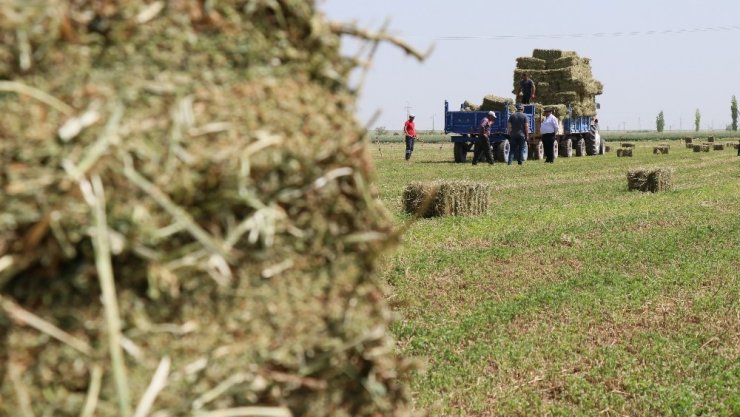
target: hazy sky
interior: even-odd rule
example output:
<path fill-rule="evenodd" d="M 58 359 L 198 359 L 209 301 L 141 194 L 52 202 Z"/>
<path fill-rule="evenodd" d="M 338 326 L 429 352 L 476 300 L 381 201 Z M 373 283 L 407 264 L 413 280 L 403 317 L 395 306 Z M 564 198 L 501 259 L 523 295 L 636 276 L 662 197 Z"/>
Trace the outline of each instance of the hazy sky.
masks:
<path fill-rule="evenodd" d="M 319 7 L 332 21 L 357 22 L 361 27 L 377 30 L 390 18 L 389 32 L 402 38 L 422 51 L 434 45 L 433 54 L 422 64 L 388 43 L 379 47 L 361 93 L 358 114 L 361 121 L 368 122 L 377 109 L 382 113 L 371 127 L 384 126 L 389 129 L 401 129 L 409 105 L 420 129 L 442 129 L 445 98 L 455 110 L 465 99 L 480 103 L 487 93 L 511 97 L 512 79 L 517 57 L 530 56 L 534 48 L 575 50 L 582 56 L 591 58 L 594 77 L 604 83 L 604 94 L 596 99 L 601 105 L 599 117 L 602 128 L 655 129 L 655 119 L 660 110 L 664 111 L 667 129 L 693 129 L 696 108 L 702 113 L 701 129 L 723 130 L 730 121 L 730 103 L 732 95 L 740 96 L 740 0 L 577 0 L 506 2 L 487 0 L 318 0 Z M 346 37 L 343 46 L 346 54 L 355 55 L 359 45 Z M 466 37 L 460 41 L 444 38 Z"/>

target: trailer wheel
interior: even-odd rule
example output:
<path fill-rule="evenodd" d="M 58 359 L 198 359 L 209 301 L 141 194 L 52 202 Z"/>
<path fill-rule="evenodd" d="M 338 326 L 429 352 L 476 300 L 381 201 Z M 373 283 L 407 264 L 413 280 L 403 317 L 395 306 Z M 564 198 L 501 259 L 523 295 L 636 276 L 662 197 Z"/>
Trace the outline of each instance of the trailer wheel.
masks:
<path fill-rule="evenodd" d="M 468 150 L 466 144 L 461 142 L 455 142 L 453 150 L 454 158 L 455 163 L 462 163 L 466 162 L 467 158 L 467 154 Z"/>
<path fill-rule="evenodd" d="M 495 151 L 496 151 L 495 156 L 496 161 L 505 163 L 508 162 L 509 155 L 510 151 L 510 144 L 508 139 L 504 139 L 497 144 Z"/>
<path fill-rule="evenodd" d="M 544 146 L 541 140 L 535 144 L 530 144 L 528 151 L 528 160 L 540 160 L 544 159 Z"/>
<path fill-rule="evenodd" d="M 572 140 L 571 138 L 567 138 L 559 142 L 559 155 L 566 158 L 569 158 L 573 156 L 573 147 Z"/>
<path fill-rule="evenodd" d="M 586 147 L 585 140 L 582 138 L 578 138 L 576 141 L 575 149 L 575 153 L 577 157 L 580 157 L 586 155 Z"/>

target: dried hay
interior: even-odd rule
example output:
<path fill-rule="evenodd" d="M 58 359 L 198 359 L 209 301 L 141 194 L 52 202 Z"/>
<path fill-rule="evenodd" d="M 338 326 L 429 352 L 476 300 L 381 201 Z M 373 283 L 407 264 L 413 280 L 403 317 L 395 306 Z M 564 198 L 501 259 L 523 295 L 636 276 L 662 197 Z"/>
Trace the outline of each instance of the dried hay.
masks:
<path fill-rule="evenodd" d="M 633 155 L 633 149 L 631 148 L 619 148 L 621 149 L 617 149 L 617 157 L 632 157 Z"/>
<path fill-rule="evenodd" d="M 644 192 L 656 192 L 671 191 L 673 188 L 673 169 L 667 168 L 639 168 L 627 171 L 628 191 L 636 190 Z"/>
<path fill-rule="evenodd" d="M 464 181 L 440 181 L 430 182 L 412 182 L 404 189 L 402 199 L 404 212 L 422 217 L 431 217 L 455 215 L 460 216 L 468 216 L 484 214 L 488 211 L 491 190 L 488 184 Z"/>
<path fill-rule="evenodd" d="M 712 136 L 710 137 L 708 137 L 707 141 L 711 143 L 715 142 L 715 138 Z"/>
<path fill-rule="evenodd" d="M 685 146 L 687 149 L 693 149 L 694 146 L 696 146 L 692 143 L 686 143 Z"/>
<path fill-rule="evenodd" d="M 714 143 L 713 146 L 713 150 L 724 150 L 725 148 L 725 144 L 723 143 Z"/>
<path fill-rule="evenodd" d="M 655 146 L 653 149 L 653 154 L 668 154 L 670 149 L 668 145 L 661 145 L 659 146 Z"/>
<path fill-rule="evenodd" d="M 632 143 L 621 143 L 621 147 L 626 148 L 633 148 L 636 146 Z"/>
<path fill-rule="evenodd" d="M 0 76 L 4 92 L 0 100 L 0 310 L 0 373 L 9 370 L 0 389 L 0 415 L 80 415 L 83 408 L 99 416 L 128 416 L 145 393 L 139 409 L 143 416 L 152 402 L 157 415 L 209 414 L 239 407 L 264 415 L 409 415 L 408 363 L 398 358 L 387 330 L 391 315 L 374 272 L 378 254 L 394 240 L 391 221 L 370 190 L 371 163 L 361 129 L 349 123 L 356 98 L 346 83 L 353 64 L 339 55 L 339 38 L 310 1 L 250 2 L 223 0 L 218 2 L 104 1 L 81 0 L 73 2 L 18 2 L 0 5 Z M 285 120 L 300 121 L 300 130 Z"/>
<path fill-rule="evenodd" d="M 574 57 L 578 54 L 574 51 L 553 50 L 539 49 L 534 49 L 532 56 L 536 58 L 548 61 L 554 61 L 560 58 L 565 57 Z"/>
<path fill-rule="evenodd" d="M 692 144 L 693 142 L 693 138 L 687 137 L 685 137 L 684 140 L 685 143 L 688 144 Z"/>
<path fill-rule="evenodd" d="M 511 99 L 498 96 L 494 95 L 486 95 L 483 99 L 482 103 L 479 107 L 479 111 L 502 111 L 508 107 L 509 111 L 513 112 L 515 109 L 513 101 Z"/>
<path fill-rule="evenodd" d="M 480 105 L 479 105 L 467 100 L 465 100 L 462 106 L 462 110 L 467 111 L 479 111 L 480 109 Z"/>
<path fill-rule="evenodd" d="M 693 151 L 696 152 L 708 152 L 710 151 L 710 147 L 709 144 L 693 144 Z"/>
<path fill-rule="evenodd" d="M 611 152 L 612 149 L 610 145 L 605 145 L 605 152 Z"/>
<path fill-rule="evenodd" d="M 531 57 L 521 57 L 516 59 L 517 63 L 517 68 L 523 69 L 536 70 L 542 70 L 546 68 L 546 61 L 542 59 Z"/>

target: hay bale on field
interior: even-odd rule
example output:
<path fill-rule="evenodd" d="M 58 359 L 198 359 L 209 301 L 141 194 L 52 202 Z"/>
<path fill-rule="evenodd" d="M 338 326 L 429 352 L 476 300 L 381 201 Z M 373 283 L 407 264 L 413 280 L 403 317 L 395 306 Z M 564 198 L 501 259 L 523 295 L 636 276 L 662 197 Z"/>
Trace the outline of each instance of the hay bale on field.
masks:
<path fill-rule="evenodd" d="M 740 149 L 740 144 L 735 144 L 733 145 L 734 149 Z"/>
<path fill-rule="evenodd" d="M 653 147 L 653 153 L 656 154 L 668 154 L 669 152 L 669 147 L 666 145 L 659 145 L 661 146 L 657 146 Z"/>
<path fill-rule="evenodd" d="M 628 190 L 631 191 L 635 190 L 645 192 L 656 192 L 671 191 L 673 188 L 673 169 L 667 168 L 638 168 L 627 171 Z"/>
<path fill-rule="evenodd" d="M 621 143 L 621 147 L 624 148 L 633 148 L 636 146 L 632 143 Z"/>
<path fill-rule="evenodd" d="M 724 150 L 725 148 L 725 147 L 724 143 L 714 143 L 713 146 L 713 150 Z"/>
<path fill-rule="evenodd" d="M 404 189 L 402 199 L 404 212 L 424 217 L 450 216 L 448 215 L 465 216 L 484 214 L 488 210 L 490 198 L 490 186 L 487 184 L 463 181 L 435 181 L 433 182 L 412 182 Z"/>
<path fill-rule="evenodd" d="M 409 363 L 397 356 L 388 329 L 390 317 L 375 270 L 378 254 L 395 240 L 392 222 L 372 192 L 371 167 L 363 130 L 351 122 L 356 99 L 346 81 L 355 64 L 340 56 L 338 31 L 317 12 L 313 1 L 246 2 L 235 0 L 204 2 L 131 0 L 123 2 L 82 0 L 65 2 L 16 1 L 0 5 L 0 114 L 0 357 L 0 381 L 0 415 L 80 415 L 87 400 L 96 400 L 95 416 L 126 415 L 146 392 L 159 361 L 164 388 L 156 395 L 156 416 L 223 413 L 227 409 L 266 405 L 265 415 L 402 416 L 410 414 Z M 28 311 L 59 328 L 55 339 L 28 324 Z M 109 365 L 109 349 L 120 355 L 119 327 L 131 356 Z M 113 272 L 116 297 L 108 297 L 108 265 Z M 287 115 L 301 121 L 301 130 L 284 123 Z M 99 386 L 100 396 L 87 398 Z"/>
<path fill-rule="evenodd" d="M 709 152 L 710 150 L 711 149 L 709 144 L 694 144 L 693 147 L 693 151 L 696 152 Z"/>
<path fill-rule="evenodd" d="M 612 148 L 611 149 L 611 145 L 605 145 L 605 152 L 611 152 Z"/>
<path fill-rule="evenodd" d="M 685 137 L 684 140 L 685 143 L 687 144 L 691 144 L 693 143 L 693 139 L 689 137 Z"/>
<path fill-rule="evenodd" d="M 685 146 L 687 149 L 693 149 L 694 146 L 696 146 L 692 143 L 686 143 Z"/>
<path fill-rule="evenodd" d="M 715 142 L 715 138 L 713 136 L 709 136 L 711 137 L 708 137 L 707 141 L 711 143 Z"/>
<path fill-rule="evenodd" d="M 617 150 L 617 157 L 632 157 L 633 155 L 633 149 L 631 148 L 621 148 Z"/>

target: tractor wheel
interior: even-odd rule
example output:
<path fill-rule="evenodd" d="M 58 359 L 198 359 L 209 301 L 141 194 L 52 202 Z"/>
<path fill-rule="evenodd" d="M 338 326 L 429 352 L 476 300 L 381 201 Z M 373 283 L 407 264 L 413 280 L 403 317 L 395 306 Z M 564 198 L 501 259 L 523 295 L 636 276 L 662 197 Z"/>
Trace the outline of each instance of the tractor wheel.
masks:
<path fill-rule="evenodd" d="M 573 145 L 572 140 L 571 138 L 567 138 L 559 142 L 559 155 L 566 158 L 569 158 L 573 156 Z"/>
<path fill-rule="evenodd" d="M 508 139 L 504 139 L 497 144 L 495 151 L 495 157 L 496 161 L 507 163 L 510 151 L 510 144 Z"/>
<path fill-rule="evenodd" d="M 580 157 L 586 155 L 586 146 L 585 141 L 583 138 L 580 138 L 576 139 L 575 149 L 575 153 L 577 157 Z"/>
<path fill-rule="evenodd" d="M 598 153 L 598 148 L 597 143 L 595 138 L 589 135 L 585 140 L 585 142 L 586 154 L 590 156 L 599 154 Z"/>
<path fill-rule="evenodd" d="M 454 159 L 456 163 L 465 163 L 467 158 L 467 147 L 465 143 L 459 142 L 455 142 L 453 150 L 454 155 Z"/>

